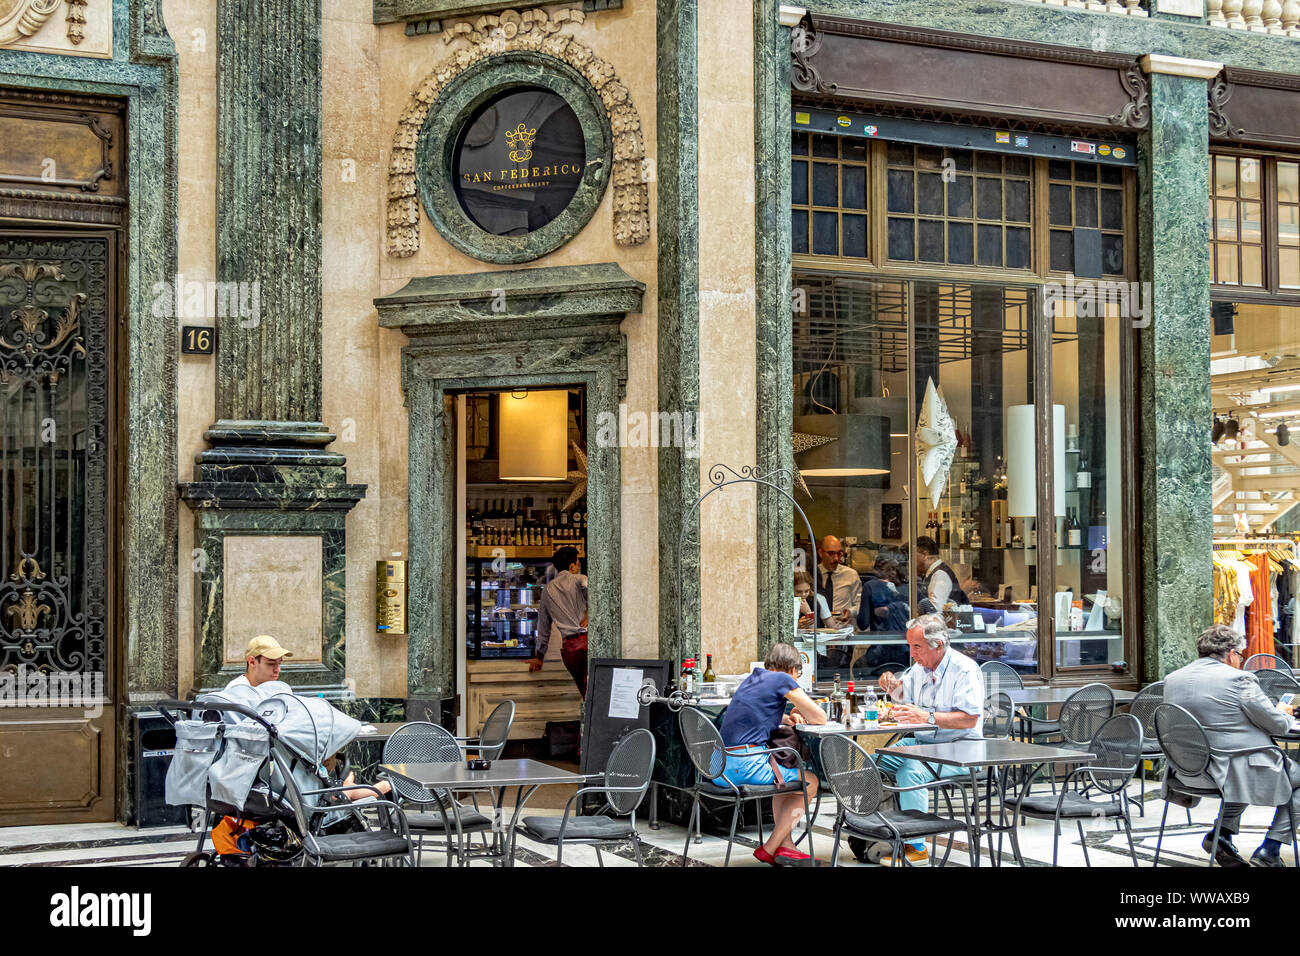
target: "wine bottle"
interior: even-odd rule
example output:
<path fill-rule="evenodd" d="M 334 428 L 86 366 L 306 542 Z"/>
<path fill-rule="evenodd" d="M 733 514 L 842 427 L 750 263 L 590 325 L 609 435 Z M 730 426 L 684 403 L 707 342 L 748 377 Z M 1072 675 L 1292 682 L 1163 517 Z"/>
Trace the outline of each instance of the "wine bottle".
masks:
<path fill-rule="evenodd" d="M 1087 489 L 1091 487 L 1091 476 L 1086 455 L 1081 454 L 1076 477 L 1076 487 L 1082 489 Z"/>
<path fill-rule="evenodd" d="M 712 655 L 708 654 L 706 657 L 706 667 L 703 676 L 704 682 L 711 683 L 715 681 L 716 677 L 712 665 Z"/>
<path fill-rule="evenodd" d="M 1072 510 L 1068 518 L 1068 544 L 1072 547 L 1078 547 L 1081 543 L 1081 529 L 1077 517 L 1077 511 Z"/>

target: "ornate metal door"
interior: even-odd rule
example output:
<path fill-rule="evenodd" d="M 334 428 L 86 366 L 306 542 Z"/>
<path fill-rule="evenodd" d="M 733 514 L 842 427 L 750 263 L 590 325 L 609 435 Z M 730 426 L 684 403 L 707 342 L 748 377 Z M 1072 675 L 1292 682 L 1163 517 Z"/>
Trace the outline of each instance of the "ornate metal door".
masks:
<path fill-rule="evenodd" d="M 113 818 L 114 721 L 110 616 L 110 472 L 112 237 L 105 235 L 55 237 L 0 234 L 0 824 L 106 820 Z"/>

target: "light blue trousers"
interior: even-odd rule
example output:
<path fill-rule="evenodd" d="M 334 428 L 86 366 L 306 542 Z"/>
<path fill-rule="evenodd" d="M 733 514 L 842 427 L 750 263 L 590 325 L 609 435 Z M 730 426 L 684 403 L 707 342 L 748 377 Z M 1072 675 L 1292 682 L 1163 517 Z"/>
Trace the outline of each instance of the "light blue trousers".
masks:
<path fill-rule="evenodd" d="M 926 783 L 936 778 L 928 765 L 918 760 L 903 758 L 890 754 L 878 754 L 873 757 L 880 771 L 894 774 L 898 787 L 910 787 Z M 915 810 L 925 812 L 929 804 L 929 790 L 915 790 L 896 795 L 900 810 Z M 969 771 L 953 766 L 944 765 L 936 767 L 941 777 L 964 776 Z M 903 747 L 923 743 L 913 738 L 906 738 L 891 746 Z M 912 845 L 918 848 L 924 847 L 924 841 L 914 841 Z"/>

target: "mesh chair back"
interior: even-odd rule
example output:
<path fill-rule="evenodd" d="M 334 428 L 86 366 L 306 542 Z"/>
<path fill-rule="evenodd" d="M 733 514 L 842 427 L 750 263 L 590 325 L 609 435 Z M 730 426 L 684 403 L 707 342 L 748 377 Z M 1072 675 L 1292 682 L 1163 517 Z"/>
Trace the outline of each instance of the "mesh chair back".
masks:
<path fill-rule="evenodd" d="M 1262 669 L 1254 672 L 1262 690 L 1275 703 L 1286 693 L 1300 694 L 1300 683 L 1288 672 L 1277 669 Z"/>
<path fill-rule="evenodd" d="M 399 727 L 385 743 L 382 762 L 386 764 L 407 763 L 457 763 L 462 759 L 460 748 L 454 737 L 445 729 L 438 725 L 426 722 L 412 722 Z M 431 790 L 416 785 L 402 778 L 393 776 L 392 781 L 395 790 L 405 800 L 422 803 L 444 802 L 447 798 L 447 790 Z"/>
<path fill-rule="evenodd" d="M 514 718 L 516 706 L 514 701 L 506 700 L 497 705 L 483 724 L 479 734 L 479 744 L 477 749 L 481 756 L 490 760 L 498 759 L 505 747 Z"/>
<path fill-rule="evenodd" d="M 879 807 L 884 793 L 880 773 L 870 755 L 846 735 L 827 735 L 821 741 L 820 754 L 823 770 L 842 809 L 857 813 L 866 814 L 874 813 Z"/>
<path fill-rule="evenodd" d="M 1153 740 L 1157 737 L 1154 719 L 1156 710 L 1163 701 L 1163 680 L 1152 684 L 1140 691 L 1130 703 L 1129 712 L 1141 722 L 1144 736 L 1147 740 Z"/>
<path fill-rule="evenodd" d="M 1279 670 L 1289 674 L 1293 674 L 1292 668 L 1286 661 L 1277 655 L 1261 653 L 1249 656 L 1243 664 L 1243 669 L 1249 671 Z"/>
<path fill-rule="evenodd" d="M 1015 689 L 1023 689 L 1023 682 L 1019 674 L 1010 666 L 1000 661 L 988 661 L 980 665 L 985 684 L 985 697 L 992 697 L 999 693 Z"/>
<path fill-rule="evenodd" d="M 649 730 L 642 728 L 633 731 L 619 741 L 609 758 L 605 771 L 605 785 L 609 787 L 626 788 L 633 787 L 638 788 L 637 792 L 607 793 L 608 802 L 617 815 L 631 814 L 641 802 L 649 785 L 654 763 L 656 749 L 653 735 Z"/>
<path fill-rule="evenodd" d="M 1062 706 L 1059 720 L 1062 736 L 1069 742 L 1077 744 L 1090 743 L 1114 712 L 1114 696 L 1110 686 L 1100 683 L 1091 683 L 1080 688 L 1069 696 Z"/>
<path fill-rule="evenodd" d="M 1009 695 L 1005 691 L 992 694 L 985 699 L 983 729 L 985 738 L 1006 738 L 1010 737 L 1013 727 L 1015 715 L 1015 708 Z"/>
<path fill-rule="evenodd" d="M 1207 736 L 1201 724 L 1190 712 L 1178 705 L 1163 703 L 1156 708 L 1155 719 L 1157 735 L 1162 750 L 1178 777 L 1189 779 L 1202 773 L 1209 764 L 1211 753 Z"/>
<path fill-rule="evenodd" d="M 726 760 L 724 745 L 719 731 L 708 716 L 694 707 L 688 706 L 682 709 L 678 715 L 680 731 L 690 760 L 703 778 L 714 779 L 724 771 Z"/>
<path fill-rule="evenodd" d="M 1144 735 L 1141 723 L 1133 714 L 1120 714 L 1112 717 L 1105 722 L 1091 742 L 1090 747 L 1096 755 L 1095 759 L 1089 762 L 1089 766 L 1104 768 L 1114 772 L 1088 771 L 1093 785 L 1103 792 L 1113 794 L 1123 789 L 1136 773 L 1141 756 Z"/>

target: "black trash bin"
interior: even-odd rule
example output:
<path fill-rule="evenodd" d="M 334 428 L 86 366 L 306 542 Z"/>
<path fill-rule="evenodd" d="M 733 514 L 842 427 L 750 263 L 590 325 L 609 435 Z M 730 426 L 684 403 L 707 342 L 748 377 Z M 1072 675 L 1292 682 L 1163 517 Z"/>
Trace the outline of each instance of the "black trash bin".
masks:
<path fill-rule="evenodd" d="M 175 733 L 168 721 L 155 711 L 143 711 L 133 715 L 133 742 L 136 759 L 135 792 L 136 824 L 141 828 L 177 825 L 189 824 L 189 808 L 182 806 L 171 806 L 164 803 L 165 779 L 176 744 Z"/>

